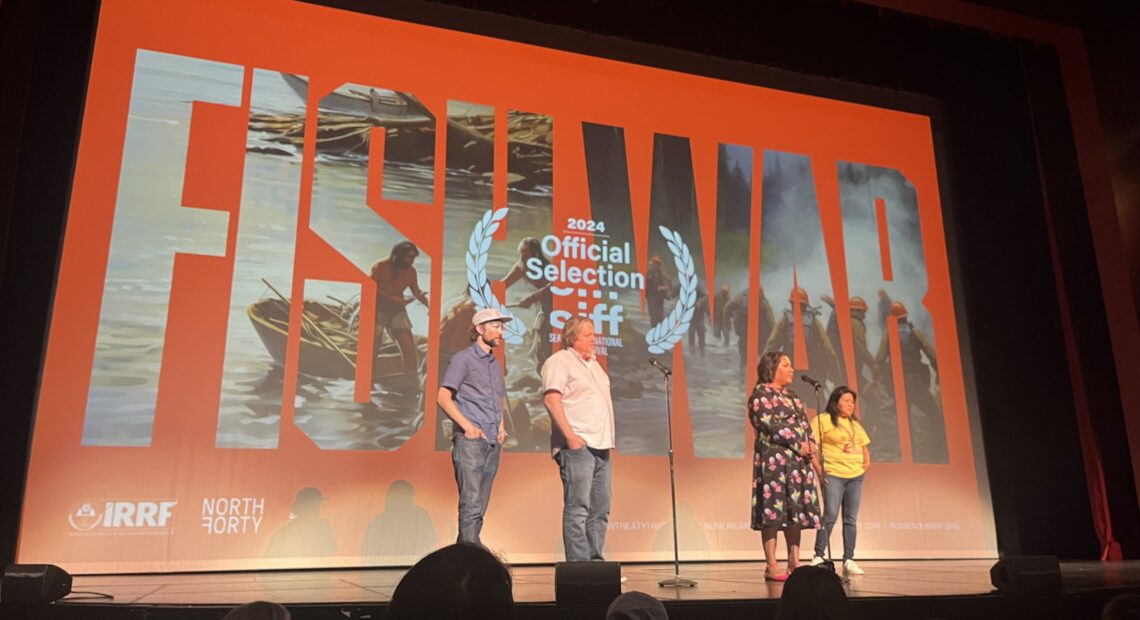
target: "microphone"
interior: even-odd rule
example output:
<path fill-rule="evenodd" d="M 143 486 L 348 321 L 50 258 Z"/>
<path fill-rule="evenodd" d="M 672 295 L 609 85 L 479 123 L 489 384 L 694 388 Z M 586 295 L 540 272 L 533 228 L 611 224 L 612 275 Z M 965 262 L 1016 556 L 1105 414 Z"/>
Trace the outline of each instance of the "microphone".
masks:
<path fill-rule="evenodd" d="M 805 382 L 809 384 L 818 391 L 823 387 L 821 383 L 815 380 L 809 376 L 805 374 L 801 374 L 801 379 Z"/>
<path fill-rule="evenodd" d="M 648 360 L 651 365 L 655 368 L 661 372 L 666 376 L 671 376 L 672 372 L 669 368 L 660 363 L 656 358 L 650 358 Z"/>

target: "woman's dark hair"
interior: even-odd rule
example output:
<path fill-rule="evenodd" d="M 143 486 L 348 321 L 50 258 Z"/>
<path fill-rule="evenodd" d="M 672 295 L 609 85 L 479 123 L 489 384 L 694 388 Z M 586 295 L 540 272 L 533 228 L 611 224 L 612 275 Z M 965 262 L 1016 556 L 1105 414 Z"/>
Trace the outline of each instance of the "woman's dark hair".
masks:
<path fill-rule="evenodd" d="M 758 383 L 763 384 L 771 383 L 774 380 L 775 372 L 779 365 L 781 358 L 786 357 L 786 354 L 780 351 L 771 351 L 762 355 L 758 363 L 757 369 L 758 377 Z"/>
<path fill-rule="evenodd" d="M 499 620 L 513 618 L 514 603 L 512 591 L 513 581 L 509 570 L 500 559 L 482 545 L 467 543 L 456 543 L 438 550 L 424 557 L 407 572 L 395 589 L 389 607 L 388 617 L 392 620 L 430 618 Z"/>
<path fill-rule="evenodd" d="M 833 572 L 818 567 L 804 566 L 794 570 L 785 583 L 775 620 L 848 620 L 854 618 L 853 610 L 838 576 Z"/>
<path fill-rule="evenodd" d="M 832 392 L 825 407 L 825 411 L 830 414 L 831 420 L 834 427 L 838 428 L 838 401 L 846 394 L 851 394 L 853 400 L 857 401 L 857 396 L 856 392 L 845 385 L 841 385 L 836 387 Z M 853 412 L 852 417 L 853 421 L 859 421 Z"/>
<path fill-rule="evenodd" d="M 223 620 L 290 620 L 291 616 L 287 609 L 281 605 L 276 603 L 263 601 L 256 601 L 236 607 L 224 616 Z"/>

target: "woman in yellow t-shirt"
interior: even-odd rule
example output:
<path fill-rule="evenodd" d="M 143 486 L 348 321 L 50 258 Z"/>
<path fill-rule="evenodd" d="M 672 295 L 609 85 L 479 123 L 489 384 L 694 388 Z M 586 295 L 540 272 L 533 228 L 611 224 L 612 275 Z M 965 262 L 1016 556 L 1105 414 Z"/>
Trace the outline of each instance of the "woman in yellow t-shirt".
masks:
<path fill-rule="evenodd" d="M 865 473 L 870 465 L 869 438 L 864 428 L 855 415 L 856 393 L 846 386 L 838 386 L 830 395 L 825 411 L 816 416 L 811 425 L 815 436 L 822 448 L 822 457 L 825 506 L 824 526 L 817 537 L 812 565 L 816 565 L 824 561 L 825 547 L 842 506 L 843 518 L 843 569 L 847 575 L 860 575 L 865 572 L 853 560 L 857 531 L 856 523 Z"/>

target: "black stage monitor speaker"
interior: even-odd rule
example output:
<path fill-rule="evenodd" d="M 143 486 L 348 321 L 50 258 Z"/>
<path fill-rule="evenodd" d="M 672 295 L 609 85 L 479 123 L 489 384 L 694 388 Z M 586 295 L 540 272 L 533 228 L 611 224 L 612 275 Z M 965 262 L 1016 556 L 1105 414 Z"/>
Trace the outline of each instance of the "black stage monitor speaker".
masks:
<path fill-rule="evenodd" d="M 593 607 L 607 607 L 620 593 L 620 562 L 561 562 L 555 564 L 555 577 L 556 603 L 560 606 Z"/>
<path fill-rule="evenodd" d="M 49 603 L 65 597 L 71 592 L 72 576 L 58 566 L 47 564 L 13 564 L 7 566 L 0 584 L 0 600 L 4 603 Z"/>
<path fill-rule="evenodd" d="M 1044 594 L 1061 592 L 1061 577 L 1058 558 L 1054 556 L 1010 556 L 999 560 L 991 569 L 991 582 L 1000 592 L 1012 594 Z"/>

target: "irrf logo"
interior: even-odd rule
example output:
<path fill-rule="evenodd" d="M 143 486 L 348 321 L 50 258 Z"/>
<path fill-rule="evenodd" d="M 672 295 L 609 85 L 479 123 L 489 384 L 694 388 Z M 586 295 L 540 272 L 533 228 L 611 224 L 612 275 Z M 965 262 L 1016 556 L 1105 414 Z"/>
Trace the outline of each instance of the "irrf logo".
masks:
<path fill-rule="evenodd" d="M 105 503 L 105 508 L 101 525 L 105 528 L 141 528 L 145 527 L 156 528 L 166 527 L 172 516 L 172 509 L 177 505 L 176 501 L 109 501 Z"/>

